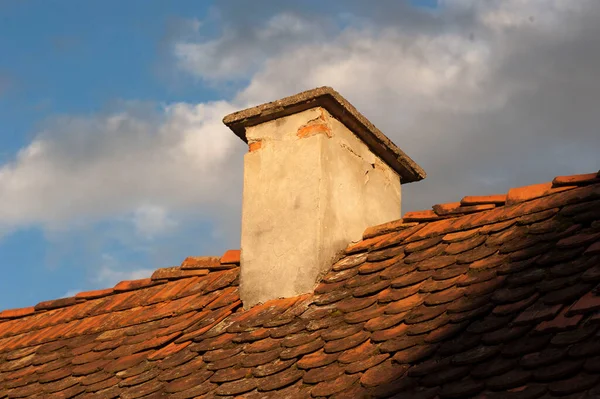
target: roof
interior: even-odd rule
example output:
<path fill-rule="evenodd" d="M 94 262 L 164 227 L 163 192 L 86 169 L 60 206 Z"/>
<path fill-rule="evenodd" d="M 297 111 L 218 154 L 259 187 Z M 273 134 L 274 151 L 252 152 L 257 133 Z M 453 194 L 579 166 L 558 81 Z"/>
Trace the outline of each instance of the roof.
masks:
<path fill-rule="evenodd" d="M 333 88 L 324 86 L 303 92 L 275 101 L 232 113 L 224 117 L 223 122 L 239 137 L 246 143 L 246 128 L 316 107 L 323 107 L 333 116 L 340 121 L 362 140 L 371 150 L 375 154 L 383 160 L 398 173 L 402 184 L 423 180 L 426 176 L 426 172 L 398 147 L 351 104 L 337 92 Z"/>
<path fill-rule="evenodd" d="M 552 183 L 509 190 L 507 195 L 464 198 L 460 203 L 435 206 L 433 211 L 408 213 L 405 219 L 366 229 L 363 241 L 350 245 L 310 295 L 274 300 L 243 311 L 238 294 L 239 251 L 229 251 L 221 258 L 187 258 L 181 266 L 157 270 L 150 279 L 122 282 L 109 289 L 41 303 L 31 308 L 0 312 L 0 397 L 103 398 L 215 398 L 301 398 L 316 397 L 349 398 L 383 397 L 430 398 L 501 398 L 526 399 L 555 397 L 588 398 L 600 396 L 600 173 L 556 178 Z"/>

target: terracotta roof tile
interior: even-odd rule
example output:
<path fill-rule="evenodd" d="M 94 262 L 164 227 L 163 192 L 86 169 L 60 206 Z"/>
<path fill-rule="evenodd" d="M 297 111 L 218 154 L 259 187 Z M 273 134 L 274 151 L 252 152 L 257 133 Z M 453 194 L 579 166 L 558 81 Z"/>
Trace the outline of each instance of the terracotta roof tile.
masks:
<path fill-rule="evenodd" d="M 302 378 L 304 374 L 301 370 L 290 368 L 290 369 L 268 376 L 257 381 L 257 387 L 258 391 L 262 392 L 267 391 L 272 391 L 280 389 L 290 385 L 294 383 Z"/>
<path fill-rule="evenodd" d="M 600 254 L 600 241 L 597 241 L 589 246 L 585 251 L 585 254 L 588 255 L 593 255 Z"/>
<path fill-rule="evenodd" d="M 0 313 L 0 319 L 9 319 L 18 318 L 30 315 L 32 315 L 37 310 L 33 307 L 28 307 L 24 308 L 14 309 L 5 310 L 1 312 Z"/>
<path fill-rule="evenodd" d="M 224 253 L 220 259 L 220 263 L 223 264 L 240 264 L 240 250 L 229 250 Z"/>
<path fill-rule="evenodd" d="M 478 205 L 492 204 L 497 205 L 505 205 L 507 198 L 507 194 L 494 194 L 496 195 L 478 196 L 466 196 L 460 201 L 461 205 L 465 206 Z"/>
<path fill-rule="evenodd" d="M 204 256 L 196 257 L 191 256 L 186 258 L 181 264 L 181 269 L 218 269 L 221 264 L 221 259 L 217 257 Z"/>
<path fill-rule="evenodd" d="M 464 206 L 460 203 L 452 203 L 454 204 L 436 205 L 433 208 L 434 212 L 440 216 L 458 215 L 467 214 L 473 213 L 485 210 L 493 209 L 495 206 L 495 204 L 485 204 Z"/>
<path fill-rule="evenodd" d="M 410 230 L 411 234 L 407 237 L 402 239 L 408 242 L 415 241 L 420 239 L 432 237 L 437 235 L 444 234 L 455 231 L 453 224 L 456 221 L 452 219 L 443 219 L 441 220 L 437 220 L 430 223 L 422 223 L 416 226 Z"/>
<path fill-rule="evenodd" d="M 116 292 L 128 291 L 140 289 L 149 287 L 158 283 L 149 278 L 144 279 L 126 281 L 122 281 L 115 285 L 114 290 Z"/>
<path fill-rule="evenodd" d="M 47 301 L 41 302 L 34 306 L 35 311 L 46 310 L 50 310 L 65 307 L 70 305 L 74 305 L 76 303 L 76 299 L 73 297 L 68 297 L 70 298 L 65 298 Z"/>
<path fill-rule="evenodd" d="M 543 184 L 538 184 L 510 189 L 507 195 L 507 199 L 506 203 L 510 205 L 514 204 L 549 195 L 552 191 L 553 186 L 552 183 L 541 183 Z"/>
<path fill-rule="evenodd" d="M 558 176 L 553 179 L 552 184 L 555 187 L 560 186 L 583 185 L 592 184 L 600 182 L 599 178 L 597 173 L 591 173 L 589 174 L 585 174 L 565 176 Z"/>
<path fill-rule="evenodd" d="M 204 276 L 209 273 L 209 269 L 184 269 L 180 267 L 170 267 L 168 268 L 164 268 L 158 269 L 152 274 L 151 278 L 152 280 L 175 279 L 179 279 L 187 277 L 196 276 Z"/>
<path fill-rule="evenodd" d="M 431 210 L 423 210 L 421 211 L 413 211 L 405 213 L 403 220 L 406 222 L 424 222 L 431 221 L 439 219 L 439 215 L 435 211 Z"/>
<path fill-rule="evenodd" d="M 451 398 L 487 398 L 592 397 L 600 392 L 599 300 L 600 185 L 596 174 L 554 178 L 554 182 L 510 190 L 508 195 L 466 196 L 460 202 L 435 206 L 433 211 L 409 213 L 404 218 L 364 230 L 364 240 L 350 245 L 313 292 L 300 297 L 274 300 L 243 311 L 238 291 L 240 251 L 228 251 L 221 257 L 188 257 L 180 267 L 158 269 L 152 278 L 118 283 L 113 289 L 80 293 L 71 298 L 44 302 L 35 307 L 0 312 L 0 397 L 29 397 L 40 393 L 54 397 L 197 397 L 371 397 Z"/>
<path fill-rule="evenodd" d="M 417 224 L 413 222 L 406 222 L 402 219 L 390 222 L 367 228 L 363 234 L 363 239 L 367 239 L 376 236 L 381 235 L 392 232 L 399 231 L 412 227 Z"/>
<path fill-rule="evenodd" d="M 306 372 L 303 376 L 303 382 L 310 384 L 316 384 L 325 381 L 331 380 L 336 378 L 344 374 L 345 370 L 344 366 L 337 363 L 333 363 L 324 367 L 316 368 L 312 369 Z"/>
<path fill-rule="evenodd" d="M 357 243 L 351 244 L 346 248 L 345 253 L 348 255 L 364 251 L 370 248 L 374 245 L 380 242 L 384 242 L 387 239 L 394 236 L 394 232 L 390 232 L 381 236 L 377 236 L 367 239 L 361 241 Z"/>
<path fill-rule="evenodd" d="M 359 379 L 359 376 L 353 375 L 344 374 L 333 380 L 320 382 L 312 389 L 311 394 L 316 397 L 319 396 L 323 396 L 327 397 L 343 391 L 350 387 L 354 383 Z"/>

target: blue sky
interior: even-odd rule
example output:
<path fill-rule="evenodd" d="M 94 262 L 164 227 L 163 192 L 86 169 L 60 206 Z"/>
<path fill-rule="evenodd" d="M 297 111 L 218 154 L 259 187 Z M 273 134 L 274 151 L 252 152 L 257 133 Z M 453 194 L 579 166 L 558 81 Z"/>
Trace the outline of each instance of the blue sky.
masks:
<path fill-rule="evenodd" d="M 4 2 L 0 9 L 1 26 L 0 45 L 3 51 L 1 71 L 9 83 L 11 97 L 4 95 L 0 117 L 11 122 L 5 133 L 12 138 L 2 143 L 13 151 L 26 143 L 26 135 L 34 130 L 40 119 L 59 113 L 93 113 L 118 98 L 158 101 L 189 99 L 201 101 L 217 95 L 204 88 L 169 84 L 162 45 L 177 33 L 177 25 L 185 22 L 189 17 L 204 18 L 212 2 L 202 2 L 202 7 L 198 7 L 198 2 L 184 1 L 174 3 L 134 1 L 126 2 L 91 2 L 84 5 L 77 1 L 43 2 L 26 1 L 22 2 Z"/>
<path fill-rule="evenodd" d="M 220 94 L 210 88 L 180 82 L 169 70 L 169 58 L 165 48 L 181 26 L 194 18 L 204 19 L 212 2 L 113 1 L 84 3 L 76 1 L 47 2 L 40 1 L 8 2 L 0 4 L 0 75 L 4 84 L 0 86 L 0 162 L 10 161 L 19 149 L 27 145 L 45 121 L 58 115 L 87 115 L 109 108 L 123 99 L 157 103 L 179 101 L 205 101 L 219 98 Z M 0 257 L 5 276 L 0 281 L 0 309 L 32 305 L 44 299 L 62 296 L 70 290 L 95 288 L 93 282 L 87 282 L 89 269 L 83 266 L 90 251 L 84 248 L 85 240 L 75 240 L 69 244 L 53 242 L 38 225 L 20 227 L 0 239 Z M 117 254 L 121 261 L 136 264 L 154 266 L 152 261 L 117 242 L 104 242 L 102 246 Z M 185 244 L 173 262 L 188 254 L 197 253 Z M 207 226 L 199 226 L 193 234 L 206 235 Z M 101 251 L 90 250 L 97 255 Z"/>
<path fill-rule="evenodd" d="M 321 85 L 331 85 L 342 93 L 428 172 L 427 180 L 404 188 L 403 211 L 427 208 L 436 203 L 460 200 L 463 195 L 505 192 L 509 187 L 546 181 L 560 174 L 584 173 L 598 169 L 597 109 L 600 102 L 597 87 L 600 49 L 595 40 L 599 7 L 592 0 L 579 3 L 507 0 L 496 4 L 465 1 L 382 1 L 377 10 L 360 1 L 305 2 L 177 1 L 78 2 L 4 1 L 0 5 L 0 168 L 0 309 L 29 306 L 80 291 L 111 286 L 122 279 L 146 277 L 155 268 L 176 265 L 189 255 L 220 255 L 225 249 L 238 247 L 243 144 L 219 122 L 229 112 Z M 586 99 L 576 107 L 572 99 Z"/>

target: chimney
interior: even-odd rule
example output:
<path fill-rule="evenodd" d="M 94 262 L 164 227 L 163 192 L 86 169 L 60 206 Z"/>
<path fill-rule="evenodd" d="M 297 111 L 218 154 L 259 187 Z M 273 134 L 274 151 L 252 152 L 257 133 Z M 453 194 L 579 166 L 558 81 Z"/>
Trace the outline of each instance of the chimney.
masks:
<path fill-rule="evenodd" d="M 328 87 L 321 87 L 228 115 L 222 120 L 237 135 L 249 145 L 249 152 L 244 155 L 244 180 L 242 210 L 240 295 L 245 308 L 272 299 L 312 292 L 318 280 L 331 266 L 336 257 L 350 242 L 360 240 L 365 228 L 401 218 L 401 184 L 417 181 L 425 178 L 425 172 L 337 92 Z"/>

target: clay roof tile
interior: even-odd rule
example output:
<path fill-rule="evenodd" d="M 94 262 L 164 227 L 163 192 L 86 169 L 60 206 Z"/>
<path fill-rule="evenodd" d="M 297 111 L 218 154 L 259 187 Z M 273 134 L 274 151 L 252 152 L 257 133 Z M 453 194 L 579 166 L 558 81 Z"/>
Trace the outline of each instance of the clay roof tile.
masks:
<path fill-rule="evenodd" d="M 433 206 L 433 210 L 407 213 L 403 219 L 365 229 L 362 240 L 349 246 L 311 293 L 292 298 L 278 299 L 244 310 L 239 299 L 238 284 L 240 251 L 228 251 L 221 257 L 187 257 L 179 267 L 158 269 L 151 278 L 118 283 L 113 289 L 83 292 L 72 297 L 42 302 L 34 307 L 0 311 L 0 396 L 23 397 L 42 394 L 68 397 L 85 395 L 135 397 L 169 396 L 173 397 L 220 396 L 258 398 L 267 395 L 286 397 L 415 397 L 538 397 L 542 395 L 593 395 L 597 392 L 599 315 L 600 303 L 598 257 L 600 253 L 600 225 L 596 202 L 600 199 L 598 174 L 556 177 L 552 183 L 511 189 L 507 195 L 467 196 L 458 202 Z"/>
<path fill-rule="evenodd" d="M 229 250 L 224 253 L 220 259 L 220 263 L 223 264 L 239 264 L 240 262 L 240 250 Z"/>

